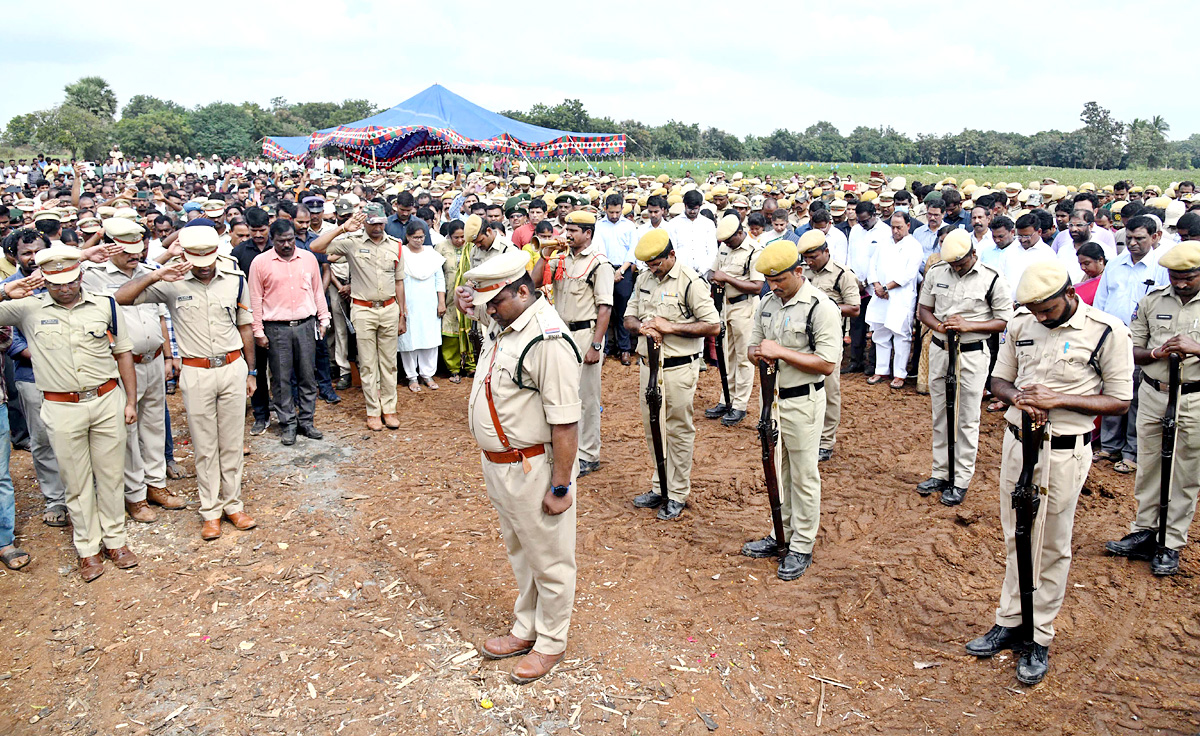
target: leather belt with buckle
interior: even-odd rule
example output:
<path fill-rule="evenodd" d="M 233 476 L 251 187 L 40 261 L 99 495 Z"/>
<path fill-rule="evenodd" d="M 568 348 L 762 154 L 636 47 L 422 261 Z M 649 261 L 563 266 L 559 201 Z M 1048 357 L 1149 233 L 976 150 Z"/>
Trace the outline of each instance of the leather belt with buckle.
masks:
<path fill-rule="evenodd" d="M 823 379 L 816 382 L 792 387 L 780 388 L 778 394 L 779 399 L 787 399 L 806 396 L 824 388 L 825 382 Z"/>
<path fill-rule="evenodd" d="M 282 320 L 284 321 L 274 320 L 264 321 L 264 324 L 275 325 L 279 325 L 293 327 L 301 325 L 306 323 L 315 318 L 311 315 L 304 318 L 293 320 Z"/>
<path fill-rule="evenodd" d="M 352 303 L 359 306 L 365 307 L 380 308 L 388 306 L 396 301 L 394 297 L 388 299 L 379 301 L 371 301 L 354 298 L 351 299 Z"/>
<path fill-rule="evenodd" d="M 236 350 L 223 355 L 211 357 L 199 358 L 184 357 L 182 360 L 183 365 L 204 368 L 219 368 L 237 361 L 243 356 L 240 350 Z"/>
<path fill-rule="evenodd" d="M 533 457 L 546 453 L 546 447 L 543 443 L 526 448 L 516 448 L 504 451 L 484 451 L 485 457 L 491 462 L 501 464 L 521 463 L 523 459 Z"/>
<path fill-rule="evenodd" d="M 96 388 L 75 392 L 67 392 L 45 391 L 43 393 L 44 398 L 50 401 L 70 403 L 78 403 L 92 400 L 108 393 L 114 389 L 119 384 L 115 378 L 107 381 Z"/>
<path fill-rule="evenodd" d="M 571 332 L 587 329 L 590 329 L 594 327 L 597 322 L 594 320 L 583 320 L 577 321 L 569 322 L 567 326 Z"/>
<path fill-rule="evenodd" d="M 1142 380 L 1156 390 L 1164 393 L 1169 390 L 1169 384 L 1166 382 L 1161 382 L 1143 374 Z M 1193 393 L 1200 392 L 1200 381 L 1195 382 L 1181 383 L 1180 388 L 1180 395 L 1185 395 Z"/>
<path fill-rule="evenodd" d="M 133 355 L 133 362 L 136 364 L 140 364 L 153 361 L 163 353 L 163 347 L 159 346 L 153 353 L 141 354 L 137 354 Z"/>
<path fill-rule="evenodd" d="M 1084 433 L 1075 435 L 1065 435 L 1055 436 L 1051 438 L 1051 449 L 1058 450 L 1064 449 L 1071 450 L 1076 448 L 1082 439 L 1090 437 L 1090 433 Z M 1008 423 L 1008 430 L 1019 442 L 1021 439 L 1021 430 L 1014 424 Z"/>
<path fill-rule="evenodd" d="M 963 352 L 982 351 L 986 340 L 981 340 L 968 343 L 960 343 L 959 348 L 959 352 Z M 945 344 L 943 340 L 937 337 L 932 337 L 931 342 L 938 347 L 944 350 L 945 348 Z"/>

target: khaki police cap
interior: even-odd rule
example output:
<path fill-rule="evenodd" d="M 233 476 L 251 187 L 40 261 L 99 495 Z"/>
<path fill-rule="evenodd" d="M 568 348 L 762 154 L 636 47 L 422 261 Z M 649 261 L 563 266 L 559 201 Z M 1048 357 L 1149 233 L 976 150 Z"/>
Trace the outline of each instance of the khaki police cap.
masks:
<path fill-rule="evenodd" d="M 761 251 L 755 269 L 766 276 L 774 277 L 795 268 L 800 262 L 799 252 L 796 244 L 786 239 L 781 238 L 768 245 Z"/>
<path fill-rule="evenodd" d="M 847 204 L 844 199 L 838 198 L 829 203 L 829 211 L 833 214 L 839 214 L 843 212 L 847 209 Z"/>
<path fill-rule="evenodd" d="M 103 228 L 106 236 L 115 242 L 123 246 L 126 253 L 140 253 L 144 248 L 142 237 L 145 229 L 134 221 L 124 218 L 113 217 L 103 222 Z"/>
<path fill-rule="evenodd" d="M 671 180 L 670 176 L 664 174 L 660 174 L 656 179 L 657 182 L 663 184 L 669 183 Z"/>
<path fill-rule="evenodd" d="M 33 218 L 35 222 L 42 221 L 48 221 L 61 222 L 62 218 L 62 214 L 55 208 L 40 210 L 35 214 Z"/>
<path fill-rule="evenodd" d="M 526 251 L 520 249 L 499 254 L 465 273 L 464 280 L 474 283 L 474 301 L 476 305 L 486 304 L 500 292 L 504 287 L 525 275 L 531 255 Z"/>
<path fill-rule="evenodd" d="M 1200 241 L 1185 241 L 1174 246 L 1160 258 L 1159 264 L 1170 271 L 1189 271 L 1200 269 Z"/>
<path fill-rule="evenodd" d="M 483 219 L 478 215 L 470 215 L 464 222 L 464 238 L 466 243 L 472 243 L 480 232 L 483 226 Z"/>
<path fill-rule="evenodd" d="M 730 213 L 721 218 L 716 229 L 716 238 L 717 242 L 724 242 L 734 235 L 740 228 L 741 222 L 739 218 L 736 214 Z"/>
<path fill-rule="evenodd" d="M 112 214 L 112 218 L 122 218 L 136 221 L 139 216 L 135 208 L 129 207 L 118 207 Z"/>
<path fill-rule="evenodd" d="M 814 229 L 810 229 L 801 236 L 797 244 L 797 249 L 799 254 L 803 254 L 810 251 L 818 249 L 826 245 L 826 235 L 820 230 Z"/>
<path fill-rule="evenodd" d="M 584 210 L 575 210 L 568 214 L 565 220 L 567 224 L 584 225 L 590 225 L 594 226 L 596 223 L 596 219 L 595 215 Z"/>
<path fill-rule="evenodd" d="M 717 196 L 728 196 L 729 192 L 728 186 L 723 184 L 719 184 L 711 188 L 711 193 L 714 197 Z"/>
<path fill-rule="evenodd" d="M 635 250 L 635 257 L 644 262 L 656 259 L 664 253 L 670 244 L 669 236 L 665 230 L 660 228 L 654 228 L 645 233 L 639 240 Z"/>
<path fill-rule="evenodd" d="M 1065 267 L 1059 259 L 1040 261 L 1028 266 L 1017 287 L 1014 300 L 1023 305 L 1032 304 L 1044 301 L 1060 293 L 1066 286 L 1070 285 L 1070 280 Z"/>
<path fill-rule="evenodd" d="M 196 225 L 183 227 L 179 232 L 178 242 L 183 249 L 185 259 L 194 266 L 203 268 L 212 265 L 216 260 L 218 256 L 219 237 L 214 227 Z"/>
<path fill-rule="evenodd" d="M 957 228 L 946 234 L 941 246 L 940 254 L 943 260 L 949 263 L 957 262 L 968 255 L 973 248 L 970 234 L 965 229 Z"/>
<path fill-rule="evenodd" d="M 100 231 L 103 227 L 101 220 L 97 217 L 86 217 L 79 220 L 78 225 L 80 231 L 89 234 L 93 234 Z"/>
<path fill-rule="evenodd" d="M 44 279 L 48 282 L 55 284 L 66 284 L 75 281 L 80 275 L 80 261 L 82 257 L 81 249 L 59 243 L 38 252 L 35 256 L 35 264 L 41 269 Z"/>

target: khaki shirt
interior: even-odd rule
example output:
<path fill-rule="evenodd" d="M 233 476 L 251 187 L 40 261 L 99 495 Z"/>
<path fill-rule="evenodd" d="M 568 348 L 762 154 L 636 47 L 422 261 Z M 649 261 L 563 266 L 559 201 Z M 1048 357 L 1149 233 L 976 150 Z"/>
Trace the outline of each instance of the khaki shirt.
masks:
<path fill-rule="evenodd" d="M 32 357 L 36 386 L 40 391 L 77 392 L 94 389 L 119 375 L 114 355 L 131 351 L 132 347 L 120 309 L 116 310 L 115 331 L 112 324 L 113 302 L 108 296 L 91 294 L 86 288 L 81 290 L 80 299 L 71 309 L 58 305 L 48 293 L 0 303 L 0 324 L 18 326 L 27 338 Z M 116 334 L 110 344 L 109 332 Z"/>
<path fill-rule="evenodd" d="M 655 317 L 662 317 L 671 322 L 682 324 L 701 322 L 719 325 L 720 319 L 711 296 L 709 286 L 698 277 L 694 271 L 677 260 L 662 282 L 648 269 L 639 273 L 626 312 L 644 323 Z M 702 350 L 704 338 L 670 334 L 664 336 L 661 355 L 665 358 L 695 355 Z M 643 358 L 647 357 L 644 335 L 639 337 L 638 352 Z"/>
<path fill-rule="evenodd" d="M 554 276 L 553 287 L 554 307 L 566 323 L 597 319 L 599 306 L 613 306 L 614 276 L 615 270 L 595 243 L 575 255 L 569 251 L 550 260 L 544 267 Z M 558 269 L 561 261 L 563 269 L 562 277 L 558 279 Z"/>
<path fill-rule="evenodd" d="M 822 269 L 818 271 L 803 265 L 803 273 L 806 279 L 829 297 L 837 305 L 861 306 L 861 296 L 854 272 L 846 266 L 839 264 L 830 259 Z"/>
<path fill-rule="evenodd" d="M 1133 397 L 1133 365 L 1131 333 L 1121 320 L 1080 302 L 1076 312 L 1065 324 L 1053 329 L 1045 328 L 1027 309 L 1021 308 L 1009 322 L 1007 331 L 1002 337 L 993 376 L 1020 388 L 1040 383 L 1051 390 L 1072 395 L 1104 395 L 1127 401 Z M 1093 417 L 1066 409 L 1052 409 L 1049 413 L 1052 436 L 1089 433 L 1093 428 Z M 1099 372 L 1088 363 L 1107 327 L 1111 327 L 1111 332 L 1096 356 Z M 1011 406 L 1004 415 L 1010 423 L 1020 427 L 1022 411 Z"/>
<path fill-rule="evenodd" d="M 939 321 L 956 314 L 969 321 L 987 321 L 993 319 L 1012 320 L 1013 308 L 1010 288 L 1003 276 L 994 269 L 977 260 L 975 265 L 961 278 L 948 263 L 940 262 L 928 269 L 920 291 L 919 304 L 930 308 Z M 989 333 L 969 332 L 961 335 L 961 343 L 966 344 L 986 340 Z"/>
<path fill-rule="evenodd" d="M 243 348 L 243 342 L 238 327 L 252 324 L 252 316 L 249 305 L 249 287 L 242 272 L 218 260 L 216 273 L 207 285 L 190 272 L 181 280 L 174 282 L 158 281 L 147 288 L 135 299 L 135 304 L 152 303 L 164 304 L 172 317 L 175 336 L 181 357 L 202 358 L 218 356 Z"/>
<path fill-rule="evenodd" d="M 720 243 L 711 270 L 719 270 L 735 278 L 746 280 L 761 284 L 766 277 L 754 268 L 763 247 L 760 242 L 750 237 L 747 233 L 738 247 L 732 248 L 726 243 Z M 731 285 L 725 284 L 722 316 L 728 316 L 731 309 L 755 305 L 758 291 L 744 292 Z M 730 300 L 744 295 L 752 297 L 732 305 Z M 749 310 L 745 316 L 749 317 Z"/>
<path fill-rule="evenodd" d="M 497 235 L 489 248 L 483 248 L 477 245 L 472 246 L 470 258 L 470 263 L 472 269 L 477 267 L 493 257 L 511 250 L 516 250 L 516 246 L 506 239 L 499 235 Z"/>
<path fill-rule="evenodd" d="M 763 299 L 755 315 L 750 344 L 756 346 L 769 339 L 788 349 L 811 354 L 836 365 L 840 363 L 842 352 L 842 332 L 840 311 L 831 299 L 806 279 L 793 297 L 785 305 L 773 292 Z M 778 388 L 788 388 L 817 382 L 824 379 L 823 375 L 803 371 L 782 360 L 778 360 Z M 808 330 L 810 314 L 813 342 L 809 337 Z"/>
<path fill-rule="evenodd" d="M 135 306 L 118 306 L 118 310 L 124 319 L 128 336 L 132 345 L 132 352 L 136 355 L 150 357 L 164 344 L 162 322 L 161 317 L 167 313 L 165 307 L 160 304 L 143 304 Z M 108 262 L 98 266 L 85 266 L 83 273 L 83 284 L 90 292 L 112 296 L 123 284 L 148 274 L 152 271 L 141 263 L 136 266 L 132 276 L 128 276 L 112 263 Z"/>
<path fill-rule="evenodd" d="M 348 263 L 350 271 L 351 298 L 366 301 L 385 301 L 396 297 L 396 283 L 403 281 L 405 275 L 400 253 L 401 246 L 399 240 L 384 234 L 379 242 L 372 241 L 363 230 L 335 238 L 325 251 L 328 256 L 343 256 Z"/>
<path fill-rule="evenodd" d="M 523 448 L 551 442 L 553 425 L 577 423 L 581 417 L 579 357 L 571 346 L 565 324 L 546 300 L 539 298 L 506 329 L 493 328 L 492 339 L 486 340 L 472 387 L 468 410 L 471 434 L 481 448 L 490 451 L 501 451 L 507 448 L 500 440 L 491 416 L 484 380 L 490 376 L 491 393 L 498 419 L 511 448 Z M 522 388 L 517 385 L 516 374 L 519 360 L 529 344 L 539 337 L 543 338 L 527 352 L 521 365 Z"/>
<path fill-rule="evenodd" d="M 1131 324 L 1133 346 L 1153 351 L 1175 335 L 1185 335 L 1200 342 L 1200 298 L 1194 297 L 1188 304 L 1183 304 L 1170 285 L 1164 285 L 1153 290 L 1140 300 Z M 1143 366 L 1144 374 L 1165 384 L 1169 379 L 1169 359 L 1165 356 Z M 1190 356 L 1181 362 L 1181 381 L 1185 383 L 1200 381 L 1200 358 Z"/>

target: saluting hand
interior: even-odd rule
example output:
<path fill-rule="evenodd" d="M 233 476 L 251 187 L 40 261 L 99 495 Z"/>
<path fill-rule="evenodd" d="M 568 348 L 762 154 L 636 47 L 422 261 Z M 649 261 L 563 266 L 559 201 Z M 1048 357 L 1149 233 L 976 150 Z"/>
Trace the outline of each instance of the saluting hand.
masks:
<path fill-rule="evenodd" d="M 473 290 L 464 286 L 460 286 L 455 288 L 455 300 L 459 310 L 465 314 L 469 314 L 473 312 L 473 300 L 474 294 Z"/>
<path fill-rule="evenodd" d="M 30 296 L 36 289 L 41 288 L 44 281 L 40 269 L 28 277 L 4 284 L 3 287 L 10 299 L 20 299 Z"/>
<path fill-rule="evenodd" d="M 186 277 L 191 270 L 191 264 L 185 260 L 160 268 L 156 272 L 159 276 L 160 280 L 167 282 L 173 282 L 181 280 Z"/>
<path fill-rule="evenodd" d="M 357 212 L 342 226 L 345 233 L 351 233 L 359 230 L 365 225 L 366 219 L 365 213 L 361 212 Z"/>

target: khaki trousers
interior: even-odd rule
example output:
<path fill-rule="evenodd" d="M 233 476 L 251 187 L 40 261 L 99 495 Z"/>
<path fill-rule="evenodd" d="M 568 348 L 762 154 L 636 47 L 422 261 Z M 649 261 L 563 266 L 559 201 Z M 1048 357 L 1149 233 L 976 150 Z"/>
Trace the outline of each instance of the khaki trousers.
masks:
<path fill-rule="evenodd" d="M 695 430 L 693 418 L 693 400 L 698 378 L 700 361 L 695 360 L 686 365 L 659 370 L 659 383 L 663 398 L 660 417 L 667 473 L 668 498 L 685 504 L 690 491 L 690 475 L 693 457 Z M 639 361 L 639 379 L 642 413 L 645 435 L 652 465 L 654 461 L 654 450 L 649 421 L 649 410 L 645 401 L 645 391 L 650 371 L 643 361 Z M 652 478 L 651 491 L 657 493 L 660 487 L 656 466 Z"/>
<path fill-rule="evenodd" d="M 748 349 L 753 328 L 753 314 L 759 300 L 753 297 L 737 304 L 727 306 L 725 310 L 725 333 L 723 339 L 723 344 L 728 375 L 732 408 L 741 411 L 746 411 L 754 383 L 755 367 L 748 358 Z"/>
<path fill-rule="evenodd" d="M 840 383 L 840 359 L 831 374 L 824 377 L 825 385 L 825 409 L 819 448 L 826 450 L 832 450 L 836 443 L 837 430 L 840 424 L 841 406 Z"/>
<path fill-rule="evenodd" d="M 346 375 L 350 370 L 350 365 L 348 357 L 348 348 L 349 332 L 347 324 L 344 301 L 336 288 L 331 282 L 326 292 L 327 302 L 330 313 L 333 328 L 334 346 L 333 351 L 334 361 L 342 375 Z"/>
<path fill-rule="evenodd" d="M 163 357 L 159 356 L 152 361 L 135 364 L 137 384 L 137 404 L 138 422 L 128 426 L 128 435 L 125 454 L 125 500 L 129 502 L 146 501 L 148 485 L 162 489 L 166 484 L 165 437 L 165 365 Z"/>
<path fill-rule="evenodd" d="M 575 556 L 577 503 L 556 517 L 545 514 L 541 506 L 545 493 L 549 490 L 553 459 L 548 447 L 547 453 L 529 458 L 530 472 L 524 473 L 522 463 L 494 464 L 481 454 L 481 464 L 489 498 L 498 512 L 502 537 L 518 586 L 518 594 L 514 607 L 515 620 L 511 633 L 522 640 L 535 641 L 534 649 L 539 653 L 551 655 L 563 652 L 566 646 L 576 587 L 576 565 Z M 577 474 L 577 465 L 571 472 L 572 486 Z"/>
<path fill-rule="evenodd" d="M 43 395 L 33 382 L 16 381 L 16 386 L 26 418 L 30 436 L 31 452 L 35 473 L 47 510 L 57 507 L 65 507 L 66 490 L 49 434 L 40 416 Z"/>
<path fill-rule="evenodd" d="M 1194 516 L 1200 484 L 1200 393 L 1180 395 L 1176 414 L 1177 428 L 1172 467 L 1172 480 L 1167 515 L 1166 547 L 1178 550 L 1186 545 L 1189 526 Z M 1162 431 L 1161 419 L 1165 413 L 1168 397 L 1167 392 L 1155 390 L 1144 379 L 1141 383 L 1137 420 L 1138 466 L 1135 487 L 1136 515 L 1130 531 L 1150 529 L 1158 533 L 1159 519 Z"/>
<path fill-rule="evenodd" d="M 604 359 L 604 348 L 600 352 L 600 361 L 592 365 L 580 363 L 580 396 L 582 404 L 582 416 L 579 424 L 578 455 L 579 460 L 594 462 L 599 461 L 601 446 L 601 370 Z M 584 357 L 590 349 L 594 328 L 572 331 L 571 337 Z"/>
<path fill-rule="evenodd" d="M 247 363 L 243 360 L 238 360 L 218 368 L 182 367 L 179 384 L 183 391 L 183 398 L 194 449 L 198 490 L 201 502 L 200 513 L 203 520 L 220 519 L 222 515 L 235 513 L 243 510 L 240 493 L 244 462 L 244 448 Z"/>
<path fill-rule="evenodd" d="M 932 411 L 932 477 L 950 481 L 952 485 L 966 489 L 972 480 L 977 454 L 982 397 L 987 383 L 990 354 L 985 342 L 982 350 L 959 352 L 958 390 L 956 400 L 957 424 L 955 455 L 955 478 L 950 480 L 947 460 L 948 442 L 945 377 L 949 368 L 948 351 L 931 343 L 929 350 L 929 389 Z"/>
<path fill-rule="evenodd" d="M 1074 449 L 1050 450 L 1043 444 L 1034 474 L 1035 483 L 1040 487 L 1049 487 L 1043 493 L 1032 532 L 1033 548 L 1035 642 L 1048 647 L 1054 636 L 1053 621 L 1062 607 L 1071 559 L 1071 542 L 1076 504 L 1091 465 L 1091 446 L 1083 442 Z M 1005 575 L 995 621 L 1001 626 L 1014 627 L 1021 623 L 1021 609 L 1015 538 L 1015 517 L 1011 496 L 1021 470 L 1022 460 L 1021 444 L 1007 429 L 1004 433 L 1000 483 L 1000 513 L 1007 555 Z"/>
<path fill-rule="evenodd" d="M 779 440 L 775 456 L 780 488 L 781 512 L 785 537 L 784 541 L 792 552 L 811 554 L 819 527 L 821 484 L 818 468 L 818 448 L 823 426 L 826 400 L 819 391 L 805 396 L 776 401 L 776 413 L 779 425 Z"/>
<path fill-rule="evenodd" d="M 351 317 L 356 333 L 360 377 L 368 416 L 379 416 L 383 414 L 395 414 L 397 405 L 397 359 L 399 308 L 398 303 L 379 308 L 351 305 Z"/>
<path fill-rule="evenodd" d="M 125 391 L 119 387 L 94 400 L 74 403 L 43 400 L 40 414 L 57 457 L 65 458 L 59 469 L 66 488 L 66 503 L 72 527 L 74 545 L 80 558 L 99 554 L 102 547 L 115 550 L 126 545 L 125 515 L 122 465 L 113 460 L 124 456 L 127 433 L 124 417 Z"/>

